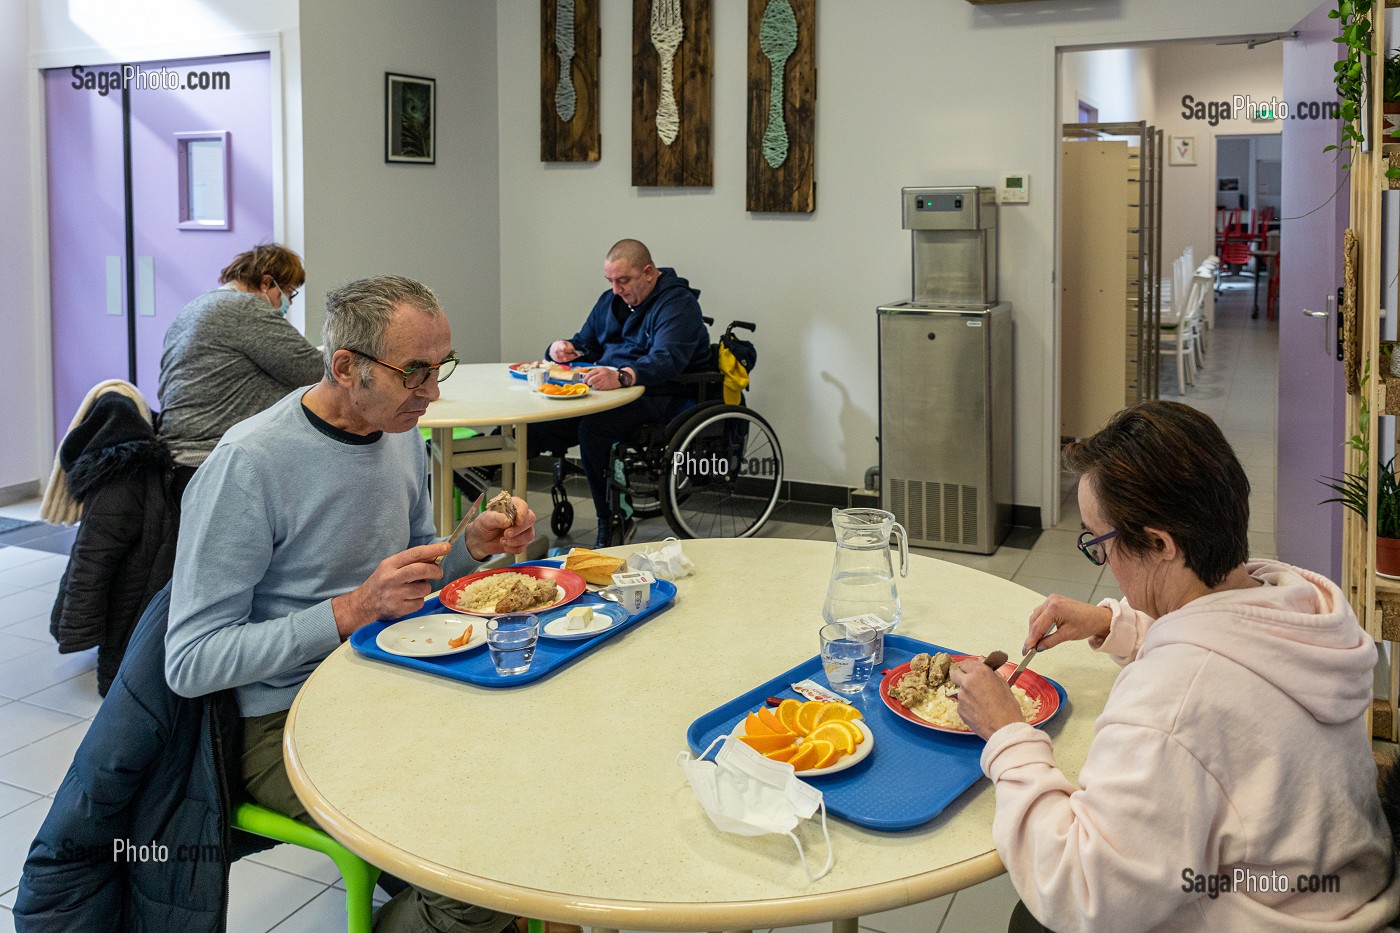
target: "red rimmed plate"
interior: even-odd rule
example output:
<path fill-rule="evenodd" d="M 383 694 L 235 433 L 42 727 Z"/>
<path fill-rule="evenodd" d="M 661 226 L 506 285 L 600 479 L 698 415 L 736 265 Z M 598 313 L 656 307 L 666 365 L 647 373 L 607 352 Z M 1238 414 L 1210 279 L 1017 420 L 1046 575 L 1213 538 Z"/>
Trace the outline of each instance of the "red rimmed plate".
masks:
<path fill-rule="evenodd" d="M 554 582 L 559 590 L 559 598 L 550 604 L 527 610 L 528 613 L 540 613 L 577 599 L 586 589 L 585 581 L 576 573 L 558 568 L 542 566 L 523 566 L 512 568 L 503 568 L 475 573 L 453 581 L 442 588 L 439 597 L 445 609 L 473 616 L 484 617 L 508 614 L 495 612 L 466 610 L 457 607 L 457 599 L 466 587 L 482 579 L 506 573 L 516 573 Z"/>
<path fill-rule="evenodd" d="M 881 698 L 889 709 L 897 715 L 919 726 L 932 730 L 955 735 L 974 735 L 970 729 L 957 729 L 936 725 L 918 716 L 890 695 L 890 690 L 909 669 L 911 665 L 907 662 L 887 671 L 881 682 L 879 690 Z M 1036 717 L 1028 722 L 1032 725 L 1038 725 L 1045 722 L 1058 712 L 1060 705 L 1059 695 L 1052 684 L 1034 671 L 1025 670 L 1017 682 L 1017 686 L 1022 688 L 1030 698 L 1039 702 L 1039 711 Z M 1007 678 L 1015 669 L 1016 663 L 1008 662 L 997 670 L 1003 678 Z M 976 656 L 961 654 L 950 655 L 954 663 Z"/>

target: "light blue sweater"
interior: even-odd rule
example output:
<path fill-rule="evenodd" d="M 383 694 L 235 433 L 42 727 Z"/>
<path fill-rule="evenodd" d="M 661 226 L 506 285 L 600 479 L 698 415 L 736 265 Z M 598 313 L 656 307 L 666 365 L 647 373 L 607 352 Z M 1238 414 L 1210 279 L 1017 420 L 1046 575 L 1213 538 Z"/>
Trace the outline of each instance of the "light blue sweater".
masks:
<path fill-rule="evenodd" d="M 286 710 L 315 666 L 340 644 L 330 600 L 361 585 L 382 560 L 407 548 L 438 540 L 432 523 L 426 448 L 418 431 L 382 435 L 371 444 L 355 445 L 327 436 L 310 423 L 299 401 L 307 389 L 299 388 L 265 411 L 231 428 L 195 475 L 184 496 L 166 645 L 166 676 L 174 692 L 191 698 L 234 687 L 241 715 L 251 717 Z M 469 571 L 476 566 L 462 543 L 444 561 L 443 583 Z"/>

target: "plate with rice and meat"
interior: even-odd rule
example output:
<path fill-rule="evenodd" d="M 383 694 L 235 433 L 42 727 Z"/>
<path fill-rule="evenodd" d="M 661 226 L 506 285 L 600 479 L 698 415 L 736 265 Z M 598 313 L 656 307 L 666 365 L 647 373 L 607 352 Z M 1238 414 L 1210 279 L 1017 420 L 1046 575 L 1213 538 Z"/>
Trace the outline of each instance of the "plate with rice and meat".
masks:
<path fill-rule="evenodd" d="M 933 730 L 951 734 L 973 735 L 957 712 L 956 686 L 948 677 L 948 671 L 961 660 L 979 656 L 941 653 L 933 655 L 921 652 L 910 661 L 887 671 L 880 685 L 880 696 L 891 711 L 914 724 Z M 1034 727 L 1050 719 L 1059 710 L 1060 698 L 1053 684 L 1034 672 L 1026 669 L 1011 690 L 1026 721 Z M 997 672 L 1005 679 L 1016 668 L 1015 663 L 1007 662 Z"/>
<path fill-rule="evenodd" d="M 469 615 L 484 616 L 540 612 L 576 600 L 585 590 L 585 582 L 578 574 L 557 568 L 542 566 L 522 566 L 478 572 L 458 579 L 444 586 L 439 597 L 444 608 Z"/>

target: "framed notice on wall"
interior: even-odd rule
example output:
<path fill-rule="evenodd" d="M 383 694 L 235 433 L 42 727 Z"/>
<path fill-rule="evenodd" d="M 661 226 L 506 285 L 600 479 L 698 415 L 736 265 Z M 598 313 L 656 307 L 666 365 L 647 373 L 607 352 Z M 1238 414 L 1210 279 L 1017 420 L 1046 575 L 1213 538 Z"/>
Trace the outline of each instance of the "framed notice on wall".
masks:
<path fill-rule="evenodd" d="M 1168 156 L 1168 164 L 1174 166 L 1193 166 L 1197 164 L 1196 149 L 1196 140 L 1194 136 L 1174 136 L 1169 139 Z"/>

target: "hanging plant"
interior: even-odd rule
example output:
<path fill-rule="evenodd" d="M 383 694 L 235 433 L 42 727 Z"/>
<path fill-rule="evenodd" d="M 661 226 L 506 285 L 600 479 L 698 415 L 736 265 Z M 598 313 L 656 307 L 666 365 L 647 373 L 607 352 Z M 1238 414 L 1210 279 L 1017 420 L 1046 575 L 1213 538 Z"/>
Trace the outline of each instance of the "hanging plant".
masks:
<path fill-rule="evenodd" d="M 1338 0 L 1336 9 L 1328 13 L 1329 18 L 1339 20 L 1340 34 L 1334 41 L 1345 46 L 1346 55 L 1334 64 L 1334 83 L 1341 98 L 1340 114 L 1342 122 L 1340 145 L 1328 145 L 1323 151 L 1350 151 L 1364 144 L 1365 138 L 1360 128 L 1359 121 L 1364 103 L 1367 72 L 1364 61 L 1375 54 L 1371 47 L 1372 24 L 1368 16 L 1374 5 L 1374 0 Z M 1350 163 L 1344 163 L 1342 168 L 1350 168 Z"/>

